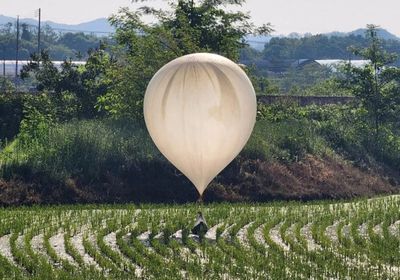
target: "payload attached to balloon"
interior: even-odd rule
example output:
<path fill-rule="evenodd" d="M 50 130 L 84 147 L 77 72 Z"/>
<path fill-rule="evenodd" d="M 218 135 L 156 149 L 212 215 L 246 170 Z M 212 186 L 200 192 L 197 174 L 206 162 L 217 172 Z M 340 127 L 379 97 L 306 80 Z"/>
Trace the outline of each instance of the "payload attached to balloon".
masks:
<path fill-rule="evenodd" d="M 240 152 L 248 140 L 255 124 L 257 107 L 254 89 L 247 75 L 237 64 L 226 58 L 215 54 L 203 53 L 197 53 L 180 57 L 170 62 L 164 66 L 154 75 L 147 88 L 144 99 L 144 115 L 147 128 L 153 141 L 162 154 L 193 183 L 201 196 L 211 180 L 229 164 Z"/>

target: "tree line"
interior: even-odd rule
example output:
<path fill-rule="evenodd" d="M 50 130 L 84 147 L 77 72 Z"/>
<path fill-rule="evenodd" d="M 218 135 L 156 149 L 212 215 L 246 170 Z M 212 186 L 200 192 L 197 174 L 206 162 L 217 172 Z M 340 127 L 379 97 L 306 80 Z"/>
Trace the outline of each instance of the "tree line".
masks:
<path fill-rule="evenodd" d="M 105 37 L 100 37 L 93 34 L 88 34 L 81 32 L 57 32 L 48 25 L 45 25 L 41 30 L 41 49 L 47 50 L 52 60 L 62 60 L 71 58 L 77 60 L 87 59 L 88 55 L 87 54 L 88 50 L 98 47 L 100 41 L 109 41 L 109 38 Z M 26 23 L 21 23 L 19 26 L 19 59 L 24 60 L 29 60 L 31 53 L 38 53 L 38 30 L 36 26 L 32 26 Z M 10 22 L 0 27 L 0 59 L 11 60 L 15 60 L 16 56 L 17 27 L 15 23 Z"/>
<path fill-rule="evenodd" d="M 279 37 L 273 37 L 264 47 L 263 51 L 258 51 L 245 44 L 241 44 L 240 40 L 235 43 L 241 45 L 239 56 L 241 62 L 253 63 L 258 64 L 262 60 L 268 60 L 272 63 L 279 63 L 280 61 L 296 59 L 358 59 L 361 57 L 354 54 L 350 48 L 364 48 L 368 46 L 369 42 L 367 37 L 359 34 L 351 34 L 347 36 L 342 36 L 318 34 L 319 35 L 307 36 L 301 38 Z M 88 50 L 98 47 L 100 42 L 105 42 L 112 44 L 113 40 L 109 37 L 102 37 L 92 34 L 88 34 L 81 32 L 71 32 L 63 33 L 54 31 L 49 25 L 45 25 L 42 29 L 41 34 L 41 41 L 42 49 L 47 50 L 51 60 L 62 60 L 71 58 L 74 60 L 88 59 Z M 20 41 L 19 54 L 19 58 L 25 60 L 29 59 L 31 54 L 37 52 L 37 30 L 36 26 L 32 26 L 21 22 L 19 36 Z M 0 59 L 15 60 L 16 44 L 16 24 L 11 22 L 4 25 L 0 28 Z M 400 40 L 386 39 L 382 41 L 382 47 L 389 52 L 400 54 Z M 214 42 L 221 41 L 214 37 L 216 34 L 211 34 Z M 393 63 L 399 67 L 400 61 L 396 59 Z M 197 38 L 202 40 L 211 41 L 206 38 Z M 218 50 L 219 46 L 213 46 L 214 49 Z"/>
<path fill-rule="evenodd" d="M 345 60 L 352 59 L 358 59 L 362 57 L 353 53 L 352 48 L 367 48 L 371 40 L 366 36 L 359 35 L 337 36 L 320 35 L 309 36 L 301 38 L 274 37 L 266 44 L 264 49 L 261 53 L 261 58 L 271 60 L 300 59 L 341 59 Z M 389 52 L 400 54 L 400 40 L 381 40 L 381 44 L 382 48 Z"/>

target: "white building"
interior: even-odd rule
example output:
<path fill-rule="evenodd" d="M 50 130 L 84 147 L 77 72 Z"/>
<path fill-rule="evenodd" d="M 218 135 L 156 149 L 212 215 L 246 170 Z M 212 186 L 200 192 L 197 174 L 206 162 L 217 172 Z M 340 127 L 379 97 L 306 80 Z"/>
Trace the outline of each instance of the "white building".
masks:
<path fill-rule="evenodd" d="M 15 76 L 16 62 L 15 60 L 2 60 L 4 61 L 0 61 L 0 75 L 3 76 Z M 19 60 L 18 63 L 18 75 L 22 69 L 24 65 L 26 65 L 30 62 L 26 60 Z M 61 69 L 61 64 L 65 61 L 52 61 L 52 62 L 56 68 Z M 85 65 L 86 61 L 72 61 L 73 64 L 80 65 Z"/>

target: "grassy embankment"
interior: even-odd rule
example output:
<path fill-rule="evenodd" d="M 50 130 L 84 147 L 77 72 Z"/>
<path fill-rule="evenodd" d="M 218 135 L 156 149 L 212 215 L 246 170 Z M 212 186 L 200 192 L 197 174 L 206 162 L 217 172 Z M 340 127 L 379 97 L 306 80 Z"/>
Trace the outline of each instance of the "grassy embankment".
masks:
<path fill-rule="evenodd" d="M 249 142 L 241 153 L 211 184 L 205 194 L 206 201 L 267 201 L 273 199 L 300 199 L 347 198 L 397 192 L 399 183 L 400 142 L 398 134 L 387 130 L 380 143 L 374 143 L 370 131 L 357 120 L 357 114 L 350 107 L 337 105 L 302 107 L 278 105 L 260 109 L 258 121 Z M 177 202 L 194 201 L 197 197 L 196 191 L 189 181 L 182 175 L 160 154 L 152 143 L 142 123 L 102 120 L 88 120 L 52 125 L 45 129 L 39 129 L 35 135 L 20 134 L 17 138 L 4 147 L 0 154 L 0 200 L 1 204 L 38 203 L 111 202 Z"/>

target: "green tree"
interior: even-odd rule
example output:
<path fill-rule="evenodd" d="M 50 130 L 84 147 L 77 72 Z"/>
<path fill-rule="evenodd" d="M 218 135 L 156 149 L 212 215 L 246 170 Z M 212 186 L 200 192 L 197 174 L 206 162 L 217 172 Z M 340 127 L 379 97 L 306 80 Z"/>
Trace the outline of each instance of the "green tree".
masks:
<path fill-rule="evenodd" d="M 81 32 L 77 33 L 73 33 L 69 32 L 62 35 L 57 42 L 57 43 L 62 45 L 70 49 L 72 52 L 84 54 L 85 53 L 90 49 L 95 49 L 99 44 L 99 38 L 93 35 L 88 35 Z"/>
<path fill-rule="evenodd" d="M 107 92 L 111 80 L 107 76 L 108 70 L 112 68 L 114 61 L 111 57 L 105 50 L 105 46 L 101 45 L 98 49 L 90 50 L 88 59 L 85 65 L 80 66 L 75 64 L 70 60 L 65 60 L 61 65 L 59 70 L 50 59 L 48 52 L 42 51 L 41 55 L 33 54 L 29 63 L 23 66 L 21 73 L 22 78 L 34 77 L 36 81 L 38 91 L 45 91 L 51 93 L 53 104 L 58 107 L 60 112 L 65 111 L 64 102 L 71 103 L 75 108 L 77 101 L 80 105 L 74 117 L 70 112 L 65 116 L 62 116 L 58 119 L 62 119 L 75 117 L 82 118 L 92 118 L 98 115 L 98 111 L 95 107 L 98 98 Z"/>
<path fill-rule="evenodd" d="M 28 24 L 24 23 L 21 24 L 22 30 L 21 38 L 22 40 L 31 41 L 32 39 L 32 33 L 30 32 Z"/>
<path fill-rule="evenodd" d="M 292 67 L 287 71 L 283 77 L 280 82 L 280 86 L 281 90 L 285 93 L 292 93 L 296 95 L 303 94 L 305 90 L 317 84 L 327 80 L 333 75 L 332 71 L 329 67 L 323 66 L 313 63 L 299 67 Z"/>
<path fill-rule="evenodd" d="M 278 37 L 273 37 L 269 42 L 265 44 L 265 48 L 262 52 L 262 57 L 276 64 L 283 60 L 292 59 L 341 59 L 345 60 L 352 59 L 357 59 L 361 57 L 357 55 L 355 56 L 349 48 L 351 46 L 355 46 L 359 48 L 368 48 L 370 41 L 368 36 L 363 36 L 360 34 L 352 34 L 345 36 L 337 36 L 340 34 L 334 34 L 331 36 L 318 34 L 320 35 L 308 36 L 300 38 Z M 389 52 L 393 52 L 400 53 L 400 41 L 391 39 L 388 38 L 381 41 L 382 47 Z M 384 34 L 385 31 L 381 29 L 377 29 L 377 34 Z M 400 65 L 400 60 L 397 60 L 395 64 Z"/>
<path fill-rule="evenodd" d="M 44 90 L 48 90 L 52 91 L 55 90 L 59 83 L 60 78 L 60 74 L 58 70 L 54 65 L 50 59 L 48 52 L 43 50 L 40 55 L 35 53 L 31 54 L 31 59 L 28 64 L 23 66 L 20 75 L 23 80 L 31 76 L 35 76 L 37 83 L 37 90 L 41 91 Z"/>
<path fill-rule="evenodd" d="M 111 23 L 116 27 L 116 40 L 120 48 L 118 59 L 120 66 L 109 71 L 110 77 L 114 83 L 110 90 L 103 96 L 99 98 L 98 108 L 106 111 L 116 117 L 125 117 L 142 118 L 142 100 L 147 85 L 151 78 L 160 67 L 175 58 L 186 54 L 198 52 L 210 52 L 220 54 L 238 62 L 240 50 L 245 44 L 244 36 L 251 33 L 264 34 L 268 33 L 272 30 L 269 24 L 258 27 L 251 23 L 249 14 L 241 12 L 229 12 L 224 9 L 224 5 L 242 5 L 246 0 L 181 0 L 177 1 L 170 1 L 170 11 L 144 6 L 134 11 L 123 9 L 117 14 L 110 18 Z M 145 24 L 144 16 L 151 16 L 156 19 L 156 24 Z"/>
<path fill-rule="evenodd" d="M 389 65 L 396 60 L 396 55 L 389 53 L 383 49 L 382 43 L 377 34 L 378 27 L 374 25 L 368 25 L 366 36 L 370 42 L 368 48 L 353 48 L 351 49 L 354 54 L 371 62 L 362 68 L 355 67 L 350 64 L 346 64 L 343 71 L 344 75 L 341 80 L 343 86 L 351 91 L 358 99 L 362 107 L 365 111 L 369 121 L 372 125 L 376 139 L 380 138 L 379 137 L 381 126 L 385 124 L 393 124 L 398 123 L 400 111 L 400 69 Z"/>

